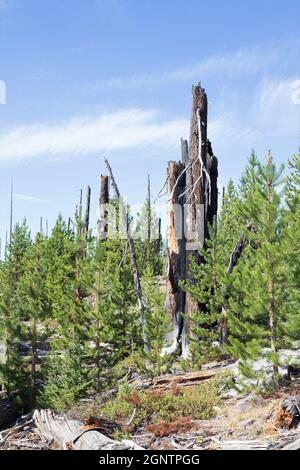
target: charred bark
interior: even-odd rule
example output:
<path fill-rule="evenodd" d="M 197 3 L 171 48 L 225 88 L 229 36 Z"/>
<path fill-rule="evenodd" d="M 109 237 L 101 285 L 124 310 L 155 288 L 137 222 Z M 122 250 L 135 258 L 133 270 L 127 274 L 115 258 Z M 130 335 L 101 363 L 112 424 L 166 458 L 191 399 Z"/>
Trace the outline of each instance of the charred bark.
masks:
<path fill-rule="evenodd" d="M 86 204 L 86 208 L 84 226 L 84 230 L 86 237 L 88 236 L 89 226 L 90 214 L 90 210 L 91 192 L 91 188 L 89 185 L 87 188 Z"/>
<path fill-rule="evenodd" d="M 190 274 L 190 262 L 191 258 L 195 259 L 197 263 L 203 262 L 199 254 L 199 248 L 205 246 L 205 240 L 209 235 L 209 227 L 217 213 L 218 189 L 217 190 L 218 167 L 218 160 L 213 154 L 211 145 L 207 138 L 207 96 L 204 89 L 199 85 L 192 88 L 192 108 L 190 132 L 189 158 L 190 168 L 187 173 L 186 208 L 187 214 L 187 224 L 186 265 L 187 281 L 193 283 L 194 281 Z M 190 316 L 197 311 L 205 311 L 205 306 L 197 303 L 188 292 L 186 295 L 185 312 L 186 318 L 184 322 L 183 337 L 183 356 L 187 357 L 189 338 L 192 337 Z"/>
<path fill-rule="evenodd" d="M 171 335 L 171 345 L 164 351 L 168 353 L 175 352 L 180 342 L 183 324 L 183 315 L 185 307 L 185 294 L 179 286 L 179 282 L 185 278 L 185 249 L 183 200 L 179 198 L 185 188 L 185 175 L 182 173 L 184 169 L 184 164 L 180 162 L 169 162 L 168 167 L 167 190 L 168 197 L 167 220 L 167 273 L 166 296 L 165 308 L 169 316 L 172 334 Z"/>
<path fill-rule="evenodd" d="M 101 180 L 100 187 L 99 209 L 98 232 L 98 240 L 105 240 L 107 237 L 107 229 L 108 231 L 107 218 L 108 214 L 107 209 L 107 205 L 109 201 L 109 177 L 105 175 L 101 175 L 100 182 Z"/>

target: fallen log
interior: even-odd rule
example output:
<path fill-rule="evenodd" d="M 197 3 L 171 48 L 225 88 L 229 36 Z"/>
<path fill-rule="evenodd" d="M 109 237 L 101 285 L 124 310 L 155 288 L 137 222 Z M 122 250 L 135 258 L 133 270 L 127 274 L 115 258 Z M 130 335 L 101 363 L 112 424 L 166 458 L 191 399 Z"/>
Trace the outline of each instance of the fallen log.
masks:
<path fill-rule="evenodd" d="M 219 450 L 268 450 L 271 446 L 270 442 L 266 441 L 252 440 L 247 441 L 247 440 L 234 440 L 230 441 L 216 442 L 216 447 L 213 447 Z"/>
<path fill-rule="evenodd" d="M 209 379 L 216 375 L 216 371 L 200 371 L 198 372 L 194 372 L 182 375 L 171 375 L 159 377 L 154 379 L 153 383 L 154 387 L 158 387 L 168 385 L 174 383 L 178 385 L 185 385 L 187 384 L 192 385 L 196 383 L 201 382 Z"/>
<path fill-rule="evenodd" d="M 281 450 L 300 450 L 300 438 L 291 443 L 287 445 L 280 449 Z"/>
<path fill-rule="evenodd" d="M 116 441 L 98 431 L 95 427 L 88 428 L 81 422 L 77 420 L 69 419 L 64 415 L 59 415 L 50 410 L 36 410 L 33 416 L 34 422 L 41 436 L 50 441 L 54 441 L 61 449 L 68 450 L 138 450 L 142 448 L 133 442 L 128 440 L 122 441 Z"/>
<path fill-rule="evenodd" d="M 214 377 L 221 369 L 215 369 L 213 370 L 208 370 L 176 375 L 169 374 L 154 378 L 153 380 L 144 381 L 138 380 L 134 381 L 130 384 L 132 388 L 139 389 L 166 389 L 170 388 L 175 385 L 181 387 L 197 385 Z"/>

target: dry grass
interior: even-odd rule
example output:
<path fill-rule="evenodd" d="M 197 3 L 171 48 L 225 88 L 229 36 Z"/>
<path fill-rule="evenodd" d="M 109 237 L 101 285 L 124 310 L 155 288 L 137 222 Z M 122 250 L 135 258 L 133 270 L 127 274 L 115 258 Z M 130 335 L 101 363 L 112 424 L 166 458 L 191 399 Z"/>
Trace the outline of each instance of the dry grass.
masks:
<path fill-rule="evenodd" d="M 163 437 L 168 436 L 171 434 L 175 434 L 179 432 L 184 433 L 190 431 L 194 426 L 192 419 L 192 417 L 181 417 L 174 419 L 171 423 L 163 420 L 155 424 L 150 424 L 145 427 L 146 430 L 153 433 L 157 437 Z"/>

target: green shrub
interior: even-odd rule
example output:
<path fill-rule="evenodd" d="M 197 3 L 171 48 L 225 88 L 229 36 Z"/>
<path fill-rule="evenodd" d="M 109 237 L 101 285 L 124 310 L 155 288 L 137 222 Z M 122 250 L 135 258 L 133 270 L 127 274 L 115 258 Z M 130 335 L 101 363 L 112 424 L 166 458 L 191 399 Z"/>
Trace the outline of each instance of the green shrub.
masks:
<path fill-rule="evenodd" d="M 169 422 L 179 417 L 185 417 L 190 416 L 194 419 L 207 419 L 215 415 L 214 407 L 220 403 L 219 392 L 221 384 L 224 385 L 224 375 L 222 374 L 201 385 L 184 388 L 173 387 L 172 389 L 163 391 L 134 391 L 130 390 L 129 386 L 123 385 L 116 396 L 105 403 L 100 403 L 93 408 L 93 413 L 115 421 L 126 426 L 133 416 L 134 416 L 130 424 L 132 429 L 146 423 L 156 423 L 163 420 Z"/>

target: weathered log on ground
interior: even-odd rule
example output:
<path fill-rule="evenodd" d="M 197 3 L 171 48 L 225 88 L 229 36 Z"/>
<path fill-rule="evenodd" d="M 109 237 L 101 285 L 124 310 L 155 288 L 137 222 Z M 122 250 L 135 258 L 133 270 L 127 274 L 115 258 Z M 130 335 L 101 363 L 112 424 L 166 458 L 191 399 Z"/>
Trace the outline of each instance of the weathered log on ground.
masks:
<path fill-rule="evenodd" d="M 138 379 L 131 382 L 130 385 L 132 388 L 141 390 L 154 389 L 168 389 L 174 386 L 183 387 L 198 385 L 214 377 L 222 369 L 218 369 L 201 371 L 184 374 L 174 375 L 171 374 L 165 375 L 155 378 L 152 380 L 143 381 Z"/>
<path fill-rule="evenodd" d="M 81 422 L 76 420 L 70 419 L 63 415 L 58 415 L 50 410 L 36 410 L 33 416 L 34 422 L 41 435 L 49 441 L 53 440 L 59 447 L 65 450 L 136 450 L 143 449 L 133 442 L 128 440 L 120 441 L 116 441 L 106 436 L 97 430 L 97 426 L 86 426 Z"/>
<path fill-rule="evenodd" d="M 210 379 L 216 375 L 217 371 L 213 370 L 206 371 L 201 371 L 189 373 L 182 375 L 168 375 L 156 378 L 153 381 L 153 387 L 156 388 L 164 387 L 169 387 L 175 384 L 179 386 L 183 386 L 196 385 L 202 382 Z"/>
<path fill-rule="evenodd" d="M 268 441 L 252 440 L 246 441 L 248 440 L 244 440 L 236 441 L 238 440 L 233 440 L 231 441 L 227 441 L 219 442 L 214 446 L 212 447 L 218 450 L 268 450 L 270 447 L 271 443 Z"/>
<path fill-rule="evenodd" d="M 280 450 L 284 450 L 288 451 L 293 450 L 300 450 L 300 438 L 291 443 L 287 445 L 280 449 Z"/>
<path fill-rule="evenodd" d="M 8 426 L 18 418 L 19 414 L 14 406 L 13 400 L 12 399 L 7 397 L 7 398 L 0 399 L 0 430 L 7 428 Z"/>

